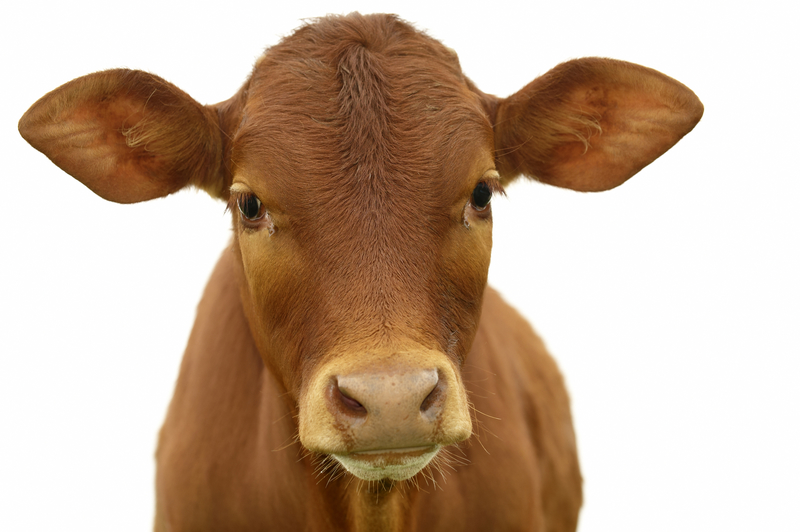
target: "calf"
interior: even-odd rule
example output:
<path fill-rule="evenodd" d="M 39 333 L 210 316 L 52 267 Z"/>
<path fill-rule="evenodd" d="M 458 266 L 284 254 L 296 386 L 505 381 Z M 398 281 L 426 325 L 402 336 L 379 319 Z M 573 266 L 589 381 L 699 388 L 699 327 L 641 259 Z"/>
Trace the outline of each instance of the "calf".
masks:
<path fill-rule="evenodd" d="M 20 119 L 22 137 L 99 196 L 120 203 L 145 201 L 194 185 L 227 202 L 233 218 L 233 240 L 218 263 L 203 296 L 159 442 L 155 530 L 381 530 L 570 531 L 576 528 L 581 498 L 581 481 L 567 395 L 559 372 L 534 331 L 486 285 L 491 246 L 491 199 L 520 174 L 579 191 L 601 191 L 621 184 L 676 143 L 701 118 L 703 106 L 688 88 L 656 71 L 621 61 L 593 58 L 565 62 L 506 99 L 483 93 L 462 73 L 455 53 L 392 15 L 351 15 L 317 20 L 265 51 L 240 91 L 227 101 L 205 107 L 158 76 L 139 71 L 110 70 L 75 79 L 43 97 Z"/>

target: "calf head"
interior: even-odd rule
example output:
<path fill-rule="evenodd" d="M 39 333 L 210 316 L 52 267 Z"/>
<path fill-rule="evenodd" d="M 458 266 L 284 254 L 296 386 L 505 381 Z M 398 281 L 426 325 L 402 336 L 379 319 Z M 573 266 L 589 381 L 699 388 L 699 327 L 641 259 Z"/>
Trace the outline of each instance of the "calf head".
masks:
<path fill-rule="evenodd" d="M 593 58 L 565 62 L 505 100 L 480 92 L 462 73 L 455 53 L 392 16 L 349 16 L 324 19 L 302 28 L 262 55 L 242 89 L 226 102 L 204 107 L 163 79 L 141 71 L 109 70 L 79 78 L 42 97 L 20 120 L 20 132 L 37 149 L 104 199 L 124 203 L 165 196 L 191 184 L 229 203 L 233 221 L 241 301 L 261 357 L 297 408 L 299 440 L 308 450 L 333 456 L 361 479 L 408 479 L 425 467 L 441 447 L 467 439 L 472 429 L 468 398 L 460 374 L 479 322 L 491 251 L 491 197 L 520 174 L 579 191 L 600 191 L 619 185 L 672 146 L 698 122 L 703 107 L 690 89 L 655 71 L 625 62 Z"/>

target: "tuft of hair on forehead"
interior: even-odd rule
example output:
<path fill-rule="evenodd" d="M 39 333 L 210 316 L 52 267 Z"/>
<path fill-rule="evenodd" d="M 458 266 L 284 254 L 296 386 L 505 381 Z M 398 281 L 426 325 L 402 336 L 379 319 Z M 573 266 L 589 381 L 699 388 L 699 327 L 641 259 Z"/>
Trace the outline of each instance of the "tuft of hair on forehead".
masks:
<path fill-rule="evenodd" d="M 284 38 L 282 42 L 304 39 L 315 45 L 319 43 L 337 43 L 346 48 L 353 44 L 357 44 L 374 53 L 385 53 L 389 55 L 400 52 L 411 55 L 418 54 L 431 60 L 431 52 L 435 50 L 441 61 L 453 67 L 460 73 L 460 66 L 456 55 L 453 50 L 446 47 L 409 23 L 392 14 L 374 14 L 362 15 L 356 11 L 347 15 L 332 15 L 312 19 L 306 24 L 297 29 L 291 36 Z M 341 52 L 341 48 L 335 48 L 334 55 Z"/>
<path fill-rule="evenodd" d="M 272 123 L 286 133 L 281 140 L 289 138 L 302 139 L 283 148 L 288 160 L 308 160 L 316 154 L 327 159 L 316 161 L 315 168 L 329 175 L 345 173 L 357 182 L 401 174 L 409 168 L 444 164 L 442 153 L 451 153 L 444 146 L 457 144 L 462 136 L 474 134 L 475 128 L 463 128 L 465 122 L 480 122 L 482 131 L 491 126 L 485 110 L 472 94 L 470 81 L 463 75 L 456 53 L 394 15 L 363 15 L 352 13 L 313 20 L 270 48 L 259 58 L 249 82 L 250 97 L 242 123 L 240 140 L 250 145 L 264 141 L 266 130 L 261 124 Z M 287 166 L 282 173 L 292 173 Z M 275 125 L 278 114 L 281 122 Z"/>

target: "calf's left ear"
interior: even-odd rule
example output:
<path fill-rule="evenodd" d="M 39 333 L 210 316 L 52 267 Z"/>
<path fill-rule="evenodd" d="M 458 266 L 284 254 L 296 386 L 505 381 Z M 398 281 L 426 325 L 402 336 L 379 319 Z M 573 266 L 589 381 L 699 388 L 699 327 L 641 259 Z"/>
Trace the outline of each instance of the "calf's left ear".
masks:
<path fill-rule="evenodd" d="M 692 91 L 672 78 L 646 67 L 616 60 L 597 58 L 585 58 L 562 63 L 508 98 L 492 102 L 495 118 L 495 145 L 498 170 L 503 180 L 508 181 L 523 174 L 549 184 L 581 191 L 602 191 L 618 186 L 669 149 L 695 126 L 703 114 L 703 105 Z"/>
<path fill-rule="evenodd" d="M 42 97 L 24 114 L 19 123 L 19 132 L 31 145 L 46 155 L 58 166 L 103 198 L 120 203 L 132 203 L 165 196 L 191 183 L 218 198 L 226 194 L 223 175 L 223 144 L 218 114 L 214 108 L 204 107 L 175 86 L 156 76 L 142 71 L 117 69 L 98 72 L 73 80 Z"/>

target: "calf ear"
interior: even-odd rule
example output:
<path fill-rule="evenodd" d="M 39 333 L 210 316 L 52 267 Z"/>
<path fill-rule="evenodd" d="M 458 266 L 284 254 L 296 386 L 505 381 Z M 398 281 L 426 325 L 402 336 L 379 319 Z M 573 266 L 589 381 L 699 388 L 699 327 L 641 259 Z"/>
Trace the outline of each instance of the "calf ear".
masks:
<path fill-rule="evenodd" d="M 694 127 L 703 114 L 703 106 L 694 93 L 684 85 L 654 70 L 626 62 L 599 58 L 586 58 L 562 63 L 515 94 L 497 102 L 495 126 L 495 142 L 498 170 L 505 181 L 523 174 L 549 184 L 581 191 L 602 191 L 618 186 L 665 152 Z"/>
<path fill-rule="evenodd" d="M 45 95 L 26 112 L 19 122 L 19 132 L 34 147 L 45 154 L 58 166 L 105 199 L 121 203 L 132 203 L 165 196 L 191 184 L 204 189 L 217 198 L 225 195 L 222 158 L 222 138 L 216 109 L 202 106 L 177 87 L 154 75 L 140 71 L 119 69 L 99 72 L 76 79 Z"/>

